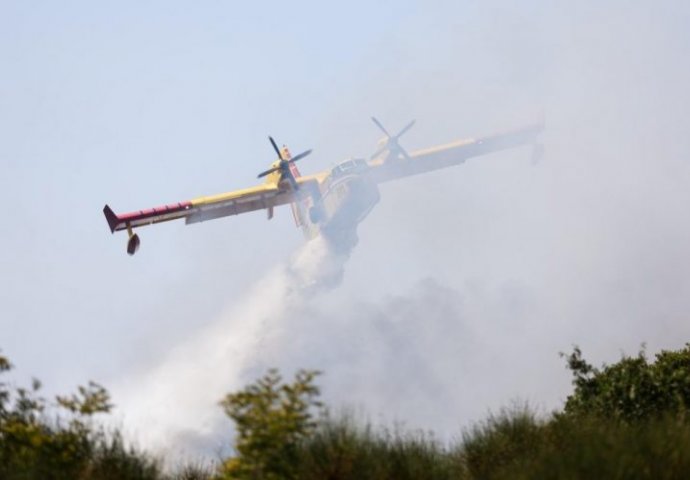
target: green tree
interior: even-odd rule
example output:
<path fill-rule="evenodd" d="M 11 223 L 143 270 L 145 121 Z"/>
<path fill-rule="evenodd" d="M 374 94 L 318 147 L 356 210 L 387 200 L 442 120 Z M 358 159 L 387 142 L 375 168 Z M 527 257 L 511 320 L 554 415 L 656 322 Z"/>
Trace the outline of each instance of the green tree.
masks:
<path fill-rule="evenodd" d="M 228 416 L 235 422 L 236 428 L 235 448 L 237 455 L 228 459 L 222 466 L 222 474 L 225 478 L 244 479 L 287 479 L 296 478 L 296 467 L 300 441 L 309 436 L 316 427 L 312 410 L 320 408 L 321 404 L 317 399 L 320 391 L 314 384 L 314 379 L 320 372 L 301 370 L 297 372 L 292 383 L 282 383 L 282 378 L 276 369 L 271 369 L 261 379 L 237 393 L 229 394 L 221 401 L 221 405 Z"/>
<path fill-rule="evenodd" d="M 690 344 L 686 344 L 685 348 L 678 351 L 663 351 L 655 355 L 655 361 L 649 363 L 643 350 L 634 357 L 624 357 L 618 362 L 612 365 L 605 365 L 600 369 L 594 367 L 583 358 L 580 349 L 575 347 L 573 352 L 566 357 L 568 366 L 573 375 L 574 392 L 566 399 L 565 414 L 576 415 L 590 415 L 628 422 L 656 418 L 666 415 L 678 415 L 684 418 L 690 402 Z"/>
<path fill-rule="evenodd" d="M 109 412 L 112 407 L 107 389 L 94 382 L 78 387 L 78 393 L 70 396 L 57 396 L 54 404 L 40 396 L 41 383 L 35 379 L 29 389 L 20 387 L 12 388 L 5 382 L 0 382 L 0 479 L 39 479 L 43 480 L 58 479 L 159 479 L 159 472 L 156 462 L 126 447 L 118 433 L 108 434 L 93 422 L 93 415 Z M 13 367 L 6 357 L 0 356 L 0 374 L 8 371 Z"/>

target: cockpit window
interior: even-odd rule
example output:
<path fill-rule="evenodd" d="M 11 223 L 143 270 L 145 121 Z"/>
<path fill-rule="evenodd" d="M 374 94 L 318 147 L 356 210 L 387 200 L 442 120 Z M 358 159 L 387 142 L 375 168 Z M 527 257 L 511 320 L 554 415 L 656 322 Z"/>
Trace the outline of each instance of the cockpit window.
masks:
<path fill-rule="evenodd" d="M 334 178 L 342 175 L 356 173 L 360 172 L 366 169 L 368 165 L 365 159 L 351 159 L 340 163 L 332 169 L 332 175 Z"/>

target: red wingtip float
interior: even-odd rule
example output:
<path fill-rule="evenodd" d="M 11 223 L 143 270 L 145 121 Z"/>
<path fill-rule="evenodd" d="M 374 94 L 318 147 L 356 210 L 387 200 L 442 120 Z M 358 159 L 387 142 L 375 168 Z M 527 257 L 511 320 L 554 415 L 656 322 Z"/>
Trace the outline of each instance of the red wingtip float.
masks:
<path fill-rule="evenodd" d="M 259 210 L 266 209 L 270 220 L 275 206 L 291 204 L 296 221 L 309 240 L 320 234 L 341 245 L 353 246 L 357 242 L 356 225 L 365 218 L 380 198 L 378 185 L 384 182 L 465 163 L 467 159 L 518 146 L 531 145 L 534 152 L 541 152 L 542 148 L 536 138 L 543 129 L 543 122 L 526 126 L 509 132 L 462 140 L 409 153 L 400 146 L 399 139 L 415 122 L 410 123 L 395 136 L 391 136 L 375 118 L 371 119 L 385 134 L 376 153 L 369 159 L 349 159 L 328 170 L 313 175 L 301 176 L 294 163 L 310 154 L 311 149 L 292 157 L 286 147 L 279 149 L 273 139 L 269 138 L 278 158 L 258 177 L 266 177 L 265 182 L 258 186 L 118 215 L 107 204 L 103 210 L 111 232 L 128 230 L 127 254 L 134 255 L 140 246 L 139 236 L 133 232 L 134 228 L 161 222 L 183 218 L 189 224 Z"/>

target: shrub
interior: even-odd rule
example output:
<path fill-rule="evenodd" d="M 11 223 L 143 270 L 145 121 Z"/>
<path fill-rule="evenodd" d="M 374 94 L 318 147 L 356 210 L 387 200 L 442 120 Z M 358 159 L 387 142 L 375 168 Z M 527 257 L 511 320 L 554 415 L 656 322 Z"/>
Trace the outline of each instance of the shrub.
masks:
<path fill-rule="evenodd" d="M 656 355 L 654 362 L 648 363 L 643 349 L 636 357 L 624 357 L 617 363 L 609 366 L 605 365 L 600 369 L 594 368 L 582 358 L 581 352 L 577 346 L 567 358 L 568 366 L 573 375 L 574 392 L 568 397 L 565 406 L 565 413 L 580 416 L 584 415 L 615 419 L 626 422 L 632 422 L 669 415 L 677 415 L 684 417 L 690 401 L 690 343 L 685 348 L 679 351 L 663 351 Z"/>
<path fill-rule="evenodd" d="M 91 382 L 86 387 L 79 387 L 77 394 L 57 397 L 54 405 L 39 395 L 41 385 L 39 381 L 34 380 L 30 389 L 20 387 L 12 389 L 5 382 L 0 383 L 0 476 L 3 480 L 20 479 L 24 480 L 35 479 L 47 480 L 54 479 L 105 479 L 156 479 L 161 476 L 156 462 L 145 455 L 125 447 L 118 432 L 108 435 L 103 428 L 95 425 L 92 418 L 96 414 L 109 412 L 112 407 L 108 392 L 98 384 Z M 8 359 L 0 355 L 0 374 L 13 368 Z M 48 414 L 52 406 L 58 411 L 53 417 Z"/>
<path fill-rule="evenodd" d="M 322 405 L 316 400 L 320 390 L 313 384 L 317 371 L 298 371 L 292 384 L 282 383 L 282 378 L 276 369 L 272 369 L 265 376 L 238 393 L 229 394 L 220 402 L 227 415 L 236 423 L 235 449 L 238 455 L 225 461 L 220 473 L 227 478 L 296 479 L 296 460 L 299 441 L 308 436 L 317 427 L 313 419 L 312 410 Z"/>

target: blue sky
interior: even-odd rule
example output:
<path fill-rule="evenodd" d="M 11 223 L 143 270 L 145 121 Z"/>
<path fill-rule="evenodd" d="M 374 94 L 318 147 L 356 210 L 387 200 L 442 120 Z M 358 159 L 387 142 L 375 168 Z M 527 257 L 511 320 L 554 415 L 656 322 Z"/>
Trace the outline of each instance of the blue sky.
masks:
<path fill-rule="evenodd" d="M 410 150 L 514 126 L 544 114 L 547 120 L 545 161 L 534 168 L 526 151 L 506 152 L 454 169 L 384 187 L 380 204 L 360 229 L 360 243 L 347 264 L 344 285 L 298 310 L 324 328 L 290 317 L 296 330 L 275 335 L 273 347 L 252 357 L 288 367 L 322 368 L 348 385 L 350 394 L 335 380 L 324 380 L 332 398 L 382 411 L 398 391 L 396 384 L 339 364 L 339 348 L 323 350 L 321 344 L 347 345 L 385 373 L 396 366 L 392 350 L 380 322 L 403 343 L 431 335 L 414 358 L 421 376 L 447 386 L 448 405 L 460 403 L 459 424 L 517 396 L 544 400 L 546 406 L 555 406 L 569 389 L 556 353 L 578 342 L 598 360 L 610 360 L 646 341 L 652 349 L 680 347 L 690 334 L 686 316 L 690 296 L 687 213 L 689 182 L 687 121 L 690 41 L 687 31 L 689 10 L 684 2 L 597 2 L 349 2 L 345 3 L 119 2 L 4 2 L 0 3 L 0 199 L 4 207 L 0 254 L 0 346 L 25 375 L 39 376 L 49 391 L 66 390 L 90 378 L 110 384 L 153 365 L 232 306 L 241 305 L 274 265 L 284 263 L 303 242 L 286 209 L 269 223 L 262 212 L 188 227 L 179 221 L 141 230 L 142 248 L 133 259 L 125 255 L 125 236 L 109 234 L 101 209 L 107 202 L 117 211 L 127 211 L 252 185 L 274 157 L 266 135 L 289 144 L 294 152 L 313 147 L 315 152 L 299 166 L 303 172 L 317 171 L 351 155 L 366 156 L 374 151 L 379 133 L 368 118 L 374 114 L 392 131 L 416 117 L 418 123 L 402 140 Z M 458 322 L 447 324 L 437 317 L 396 325 L 395 305 L 408 301 L 412 312 L 432 311 L 429 282 L 448 294 L 449 305 L 459 305 Z M 433 341 L 475 339 L 465 355 L 450 348 L 434 353 Z M 489 372 L 497 374 L 496 382 L 467 396 L 464 387 Z M 311 338 L 313 358 L 287 348 Z M 460 379 L 447 380 L 454 361 L 468 366 Z M 415 408 L 402 402 L 398 414 L 409 417 Z M 412 419 L 435 427 L 432 414 Z M 347 318 L 356 318 L 357 331 L 343 327 Z M 329 320 L 337 322 L 338 339 L 327 328 Z M 505 366 L 515 366 L 515 375 L 501 375 Z M 431 400 L 420 393 L 413 405 Z M 341 351 L 351 364 L 353 351 Z"/>

